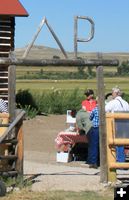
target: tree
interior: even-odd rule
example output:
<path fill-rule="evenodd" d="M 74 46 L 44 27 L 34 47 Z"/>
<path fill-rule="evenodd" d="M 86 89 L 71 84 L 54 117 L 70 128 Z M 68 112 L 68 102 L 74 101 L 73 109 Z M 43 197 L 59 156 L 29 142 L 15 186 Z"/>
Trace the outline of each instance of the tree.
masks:
<path fill-rule="evenodd" d="M 129 75 L 129 61 L 123 61 L 119 67 L 118 65 L 117 71 L 118 75 Z"/>

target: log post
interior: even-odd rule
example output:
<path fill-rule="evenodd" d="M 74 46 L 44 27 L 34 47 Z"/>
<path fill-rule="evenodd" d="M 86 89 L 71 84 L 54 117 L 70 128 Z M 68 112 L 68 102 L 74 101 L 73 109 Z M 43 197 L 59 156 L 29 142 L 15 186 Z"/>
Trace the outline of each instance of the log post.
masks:
<path fill-rule="evenodd" d="M 17 136 L 18 143 L 16 148 L 15 151 L 16 151 L 15 153 L 17 156 L 16 166 L 16 170 L 17 170 L 19 175 L 23 175 L 23 166 L 24 152 L 24 147 L 23 136 L 23 132 L 22 128 L 23 124 L 23 119 L 21 119 L 20 122 L 19 121 L 17 128 L 16 126 L 16 131 L 18 131 Z"/>
<path fill-rule="evenodd" d="M 16 70 L 14 65 L 10 65 L 8 69 L 8 74 L 9 72 L 8 77 L 8 108 L 10 116 L 10 121 L 12 122 L 15 118 L 15 113 L 16 107 L 15 103 L 16 105 L 15 99 L 15 95 L 16 79 Z"/>
<path fill-rule="evenodd" d="M 99 113 L 100 125 L 99 130 L 100 146 L 100 182 L 102 182 L 103 183 L 108 181 L 108 176 L 107 171 L 108 173 L 107 160 L 107 140 L 106 129 L 105 112 L 105 97 L 104 85 L 103 70 L 103 66 L 99 66 L 98 68 L 97 66 L 97 82 L 98 98 Z"/>

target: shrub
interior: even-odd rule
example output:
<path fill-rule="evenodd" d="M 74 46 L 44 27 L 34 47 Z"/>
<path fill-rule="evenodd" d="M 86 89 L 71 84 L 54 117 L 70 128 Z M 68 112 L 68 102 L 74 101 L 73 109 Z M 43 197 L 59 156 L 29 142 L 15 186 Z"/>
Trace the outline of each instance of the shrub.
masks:
<path fill-rule="evenodd" d="M 31 118 L 35 117 L 37 113 L 38 114 L 46 113 L 51 114 L 66 114 L 66 111 L 70 109 L 74 109 L 79 110 L 81 107 L 81 102 L 84 98 L 83 94 L 81 94 L 80 90 L 77 88 L 72 91 L 62 90 L 57 89 L 53 88 L 52 90 L 48 92 L 30 94 L 32 93 L 28 90 L 19 90 L 16 96 L 17 104 L 17 106 L 25 110 L 28 117 Z"/>
<path fill-rule="evenodd" d="M 123 61 L 121 65 L 120 66 L 119 65 L 117 69 L 118 75 L 129 75 L 129 61 Z"/>
<path fill-rule="evenodd" d="M 16 95 L 16 100 L 17 108 L 21 108 L 21 109 L 25 110 L 26 114 L 26 117 L 29 118 L 33 118 L 38 114 L 38 110 L 32 95 L 29 90 L 19 90 Z"/>
<path fill-rule="evenodd" d="M 19 106 L 25 107 L 25 105 L 30 105 L 30 107 L 32 107 L 36 108 L 36 105 L 32 95 L 30 91 L 28 90 L 30 89 L 22 90 L 21 89 L 19 90 L 18 91 L 16 95 L 16 99 L 17 107 L 21 107 Z"/>

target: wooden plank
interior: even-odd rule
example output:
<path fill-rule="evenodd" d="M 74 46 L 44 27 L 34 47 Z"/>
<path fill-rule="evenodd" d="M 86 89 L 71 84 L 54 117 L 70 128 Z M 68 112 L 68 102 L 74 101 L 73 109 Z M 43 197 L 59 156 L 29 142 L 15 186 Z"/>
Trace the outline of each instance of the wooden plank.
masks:
<path fill-rule="evenodd" d="M 74 54 L 76 60 L 77 58 L 77 31 L 78 27 L 77 20 L 77 16 L 75 16 L 74 19 Z"/>
<path fill-rule="evenodd" d="M 1 32 L 0 30 L 0 37 L 6 37 L 10 38 L 12 34 L 11 32 Z"/>
<path fill-rule="evenodd" d="M 12 65 L 10 65 L 8 69 L 8 107 L 10 115 L 10 121 L 12 122 L 15 118 L 15 114 L 16 104 L 15 99 L 16 83 L 16 66 Z"/>
<path fill-rule="evenodd" d="M 8 91 L 8 88 L 0 88 L 0 91 Z"/>
<path fill-rule="evenodd" d="M 5 20 L 7 21 L 3 20 L 0 20 L 0 25 L 2 26 L 6 26 L 6 25 L 10 26 L 11 24 L 11 20 Z"/>
<path fill-rule="evenodd" d="M 11 44 L 11 39 L 9 38 L 0 38 L 0 44 Z"/>
<path fill-rule="evenodd" d="M 12 26 L 8 27 L 6 27 L 0 26 L 0 30 L 3 31 L 8 32 L 6 31 L 13 33 L 14 32 L 14 28 Z"/>
<path fill-rule="evenodd" d="M 105 114 L 105 102 L 104 93 L 105 95 L 104 87 L 104 83 L 103 70 L 103 66 L 99 66 L 98 68 L 97 66 L 97 83 L 98 99 L 99 115 L 99 120 L 100 124 L 99 127 L 100 149 L 100 182 L 106 182 L 108 181 L 108 177 L 107 170 L 108 172 L 107 157 L 107 147 L 106 149 L 107 143 L 106 127 Z"/>
<path fill-rule="evenodd" d="M 115 139 L 113 138 L 109 138 L 108 141 L 109 141 L 109 145 L 115 145 L 119 146 L 124 145 L 128 145 L 129 147 L 129 139 L 127 138 L 122 139 L 124 138 L 118 138 L 120 139 L 116 138 Z"/>
<path fill-rule="evenodd" d="M 0 88 L 8 88 L 8 83 L 6 82 L 0 82 Z"/>
<path fill-rule="evenodd" d="M 6 71 L 4 70 L 8 71 L 8 65 L 0 65 L 0 71 Z M 9 58 L 4 58 L 7 59 Z"/>
<path fill-rule="evenodd" d="M 48 22 L 45 18 L 45 22 L 47 26 L 53 37 L 57 43 L 61 51 L 66 59 L 68 58 L 67 54 L 62 45 L 54 31 L 50 25 L 49 23 L 48 25 Z"/>
<path fill-rule="evenodd" d="M 106 113 L 106 118 L 110 118 L 111 117 L 115 119 L 129 119 L 129 112 L 119 112 L 115 113 Z"/>
<path fill-rule="evenodd" d="M 20 125 L 19 130 L 17 136 L 18 143 L 16 147 L 16 152 L 17 150 L 16 155 L 17 153 L 16 169 L 20 175 L 23 175 L 23 161 L 24 155 L 23 138 L 22 123 L 22 121 L 20 121 L 19 127 Z"/>
<path fill-rule="evenodd" d="M 119 169 L 124 169 L 122 168 L 126 169 L 129 169 L 129 163 L 120 163 L 116 162 L 118 163 L 114 162 L 111 162 L 110 165 L 111 170 L 112 168 Z"/>
<path fill-rule="evenodd" d="M 10 26 L 10 27 L 14 26 L 14 22 L 10 19 L 11 20 L 0 20 L 0 26 Z"/>
<path fill-rule="evenodd" d="M 8 79 L 8 77 L 6 76 L 2 76 L 4 77 L 0 76 L 0 79 Z"/>
<path fill-rule="evenodd" d="M 7 136 L 8 135 L 9 137 L 11 132 L 20 120 L 21 118 L 22 120 L 25 114 L 25 111 L 21 111 L 17 116 L 13 122 L 12 122 L 8 128 L 0 138 L 0 144 Z M 0 117 L 8 116 L 7 115 L 7 113 L 0 113 Z"/>
<path fill-rule="evenodd" d="M 4 22 L 2 21 L 6 22 L 10 22 L 12 18 L 9 16 L 1 16 L 0 18 L 0 22 Z"/>
<path fill-rule="evenodd" d="M 16 160 L 17 158 L 17 156 L 15 155 L 7 155 L 3 156 L 5 155 L 0 155 L 0 160 Z"/>
<path fill-rule="evenodd" d="M 0 94 L 0 98 L 5 98 L 3 99 L 8 98 L 8 94 L 2 94 L 4 95 Z"/>
<path fill-rule="evenodd" d="M 5 58 L 9 57 L 9 52 L 3 52 L 5 53 L 1 52 L 0 53 L 0 57 L 7 57 Z"/>
<path fill-rule="evenodd" d="M 111 146 L 110 145 L 109 140 L 107 140 L 107 154 L 108 170 L 108 181 L 115 182 L 116 180 L 116 170 L 115 168 L 111 168 L 110 165 L 111 162 L 115 163 L 116 161 L 116 152 L 115 147 Z M 106 124 L 107 134 L 107 138 L 112 138 L 113 136 L 114 131 L 114 127 L 112 126 L 113 124 L 113 119 L 111 116 L 110 118 L 106 118 Z"/>
<path fill-rule="evenodd" d="M 3 124 L 8 124 L 9 120 L 9 115 L 2 115 L 2 117 L 0 117 L 0 123 Z M 0 138 L 2 136 L 7 128 L 8 127 L 0 127 Z"/>
<path fill-rule="evenodd" d="M 0 51 L 5 52 L 9 53 L 8 52 L 10 51 L 11 47 L 11 45 L 6 46 L 2 45 L 0 45 Z"/>
<path fill-rule="evenodd" d="M 99 66 L 101 63 L 104 66 L 117 66 L 119 63 L 119 61 L 115 59 L 114 60 L 92 59 L 60 59 L 39 59 L 35 60 L 29 59 L 22 59 L 12 60 L 9 58 L 0 58 L 0 65 L 10 65 L 27 66 L 59 66 L 64 66 L 68 67 L 77 66 L 75 67 L 82 66 Z"/>
<path fill-rule="evenodd" d="M 5 171 L 0 171 L 0 175 L 3 177 L 8 177 L 17 176 L 18 174 L 18 172 L 17 171 L 13 171 L 3 170 Z"/>

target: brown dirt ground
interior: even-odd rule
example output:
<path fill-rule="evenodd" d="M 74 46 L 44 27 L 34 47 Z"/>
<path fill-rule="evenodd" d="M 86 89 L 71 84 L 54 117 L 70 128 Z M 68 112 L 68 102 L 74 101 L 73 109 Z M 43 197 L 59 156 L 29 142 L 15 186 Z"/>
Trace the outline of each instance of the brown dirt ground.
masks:
<path fill-rule="evenodd" d="M 47 116 L 36 116 L 36 118 L 29 120 L 25 120 L 23 124 L 24 140 L 24 174 L 32 174 L 45 173 L 39 177 L 37 183 L 33 184 L 32 189 L 36 191 L 51 190 L 69 190 L 73 191 L 96 190 L 100 190 L 104 187 L 99 183 L 100 178 L 98 173 L 100 169 L 90 169 L 85 166 L 81 166 L 82 162 L 77 162 L 77 161 L 66 163 L 56 163 L 56 150 L 54 141 L 58 133 L 63 130 L 67 129 L 66 120 L 66 115 L 49 115 Z M 56 174 L 54 176 L 50 175 L 52 173 Z M 58 174 L 62 172 L 65 174 Z M 97 173 L 97 176 L 93 175 Z"/>
<path fill-rule="evenodd" d="M 32 151 L 43 153 L 44 155 L 42 159 L 42 162 L 50 162 L 55 161 L 56 150 L 55 147 L 55 143 L 54 141 L 58 133 L 66 128 L 66 122 L 65 124 L 66 118 L 65 120 L 66 116 L 64 115 L 49 115 L 47 116 L 36 116 L 36 118 L 30 120 L 26 120 L 25 119 L 23 128 L 24 130 L 24 149 L 29 152 Z M 32 159 L 36 160 L 39 158 L 33 158 Z M 39 162 L 41 161 L 39 160 L 38 160 Z"/>

